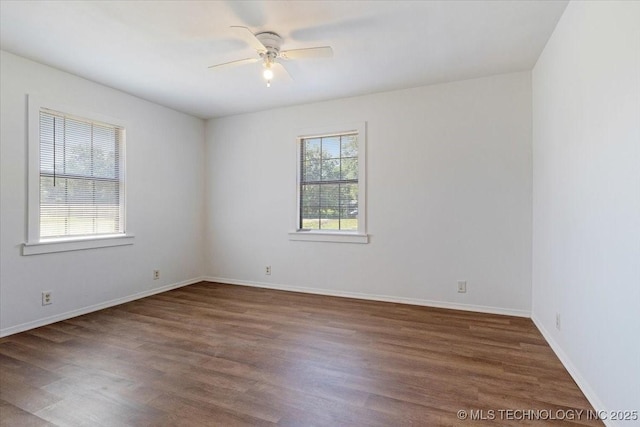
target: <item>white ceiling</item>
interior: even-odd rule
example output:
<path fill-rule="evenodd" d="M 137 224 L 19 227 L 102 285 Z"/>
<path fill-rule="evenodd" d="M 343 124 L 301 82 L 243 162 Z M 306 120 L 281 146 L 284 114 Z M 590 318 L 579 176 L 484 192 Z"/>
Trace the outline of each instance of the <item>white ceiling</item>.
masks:
<path fill-rule="evenodd" d="M 531 69 L 551 34 L 566 5 L 566 1 L 174 1 L 20 1 L 1 0 L 0 5 L 0 41 L 3 49 L 163 105 L 203 118 L 216 117 L 283 106 Z M 330 45 L 334 51 L 334 58 L 301 60 L 287 63 L 293 82 L 277 74 L 268 89 L 261 75 L 260 62 L 231 69 L 209 70 L 208 65 L 250 57 L 256 53 L 231 29 L 230 25 L 244 25 L 255 31 L 275 31 L 284 38 L 283 49 Z"/>

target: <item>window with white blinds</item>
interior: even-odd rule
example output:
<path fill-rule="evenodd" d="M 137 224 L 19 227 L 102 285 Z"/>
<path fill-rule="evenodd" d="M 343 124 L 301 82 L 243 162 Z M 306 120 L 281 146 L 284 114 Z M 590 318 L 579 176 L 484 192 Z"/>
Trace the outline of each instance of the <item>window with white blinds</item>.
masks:
<path fill-rule="evenodd" d="M 368 243 L 368 236 L 366 232 L 366 181 L 366 122 L 357 122 L 335 126 L 326 126 L 300 130 L 297 139 L 298 160 L 297 165 L 297 211 L 295 229 L 289 233 L 289 240 L 353 243 Z"/>
<path fill-rule="evenodd" d="M 123 134 L 123 129 L 113 125 L 93 121 L 42 108 L 39 113 L 39 232 L 40 240 L 63 238 L 116 235 L 124 233 L 124 229 Z"/>
<path fill-rule="evenodd" d="M 299 230 L 358 230 L 358 171 L 358 136 L 356 132 L 340 135 L 329 135 L 302 139 L 300 150 L 300 201 Z"/>

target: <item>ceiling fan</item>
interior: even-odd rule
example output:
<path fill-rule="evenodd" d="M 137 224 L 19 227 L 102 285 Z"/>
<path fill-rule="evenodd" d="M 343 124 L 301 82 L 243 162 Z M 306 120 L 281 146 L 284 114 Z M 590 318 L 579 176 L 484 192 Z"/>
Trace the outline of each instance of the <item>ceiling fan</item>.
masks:
<path fill-rule="evenodd" d="M 280 60 L 296 60 L 301 59 L 331 57 L 333 53 L 331 46 L 326 46 L 286 50 L 280 50 L 283 39 L 277 33 L 270 31 L 261 32 L 254 34 L 249 28 L 242 26 L 231 26 L 238 34 L 242 36 L 249 45 L 256 50 L 258 57 L 242 59 L 214 65 L 207 68 L 214 69 L 218 69 L 226 67 L 247 64 L 262 61 L 263 65 L 263 76 L 267 82 L 267 87 L 270 87 L 272 78 L 274 77 L 273 69 L 280 68 L 288 75 L 290 75 Z"/>

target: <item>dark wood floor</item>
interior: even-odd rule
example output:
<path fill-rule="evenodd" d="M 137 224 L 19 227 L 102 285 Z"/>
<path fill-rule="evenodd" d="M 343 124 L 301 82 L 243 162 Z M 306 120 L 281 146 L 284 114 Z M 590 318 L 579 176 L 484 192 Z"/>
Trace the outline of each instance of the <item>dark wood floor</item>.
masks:
<path fill-rule="evenodd" d="M 556 424 L 573 425 L 567 422 L 538 422 L 501 419 L 500 409 L 591 410 L 587 400 L 529 319 L 294 293 L 210 283 L 201 283 L 0 339 L 0 421 L 3 426 L 101 426 L 296 425 L 300 426 L 505 425 Z M 496 420 L 475 421 L 458 419 L 457 411 L 483 410 L 482 416 Z M 602 425 L 583 416 L 574 425 Z"/>

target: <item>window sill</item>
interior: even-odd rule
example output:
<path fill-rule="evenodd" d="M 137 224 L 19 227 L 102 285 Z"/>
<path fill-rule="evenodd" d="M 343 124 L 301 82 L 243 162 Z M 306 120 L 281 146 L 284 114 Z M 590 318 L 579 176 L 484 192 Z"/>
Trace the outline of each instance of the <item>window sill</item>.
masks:
<path fill-rule="evenodd" d="M 335 232 L 313 231 L 293 231 L 289 233 L 289 240 L 296 241 L 310 241 L 323 242 L 346 243 L 355 243 L 364 244 L 368 243 L 368 234 L 363 234 L 347 232 Z"/>
<path fill-rule="evenodd" d="M 134 235 L 119 235 L 117 236 L 111 236 L 86 238 L 71 240 L 56 240 L 33 243 L 26 243 L 23 245 L 22 256 L 71 251 L 108 247 L 130 245 L 134 243 Z"/>

